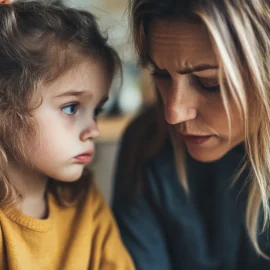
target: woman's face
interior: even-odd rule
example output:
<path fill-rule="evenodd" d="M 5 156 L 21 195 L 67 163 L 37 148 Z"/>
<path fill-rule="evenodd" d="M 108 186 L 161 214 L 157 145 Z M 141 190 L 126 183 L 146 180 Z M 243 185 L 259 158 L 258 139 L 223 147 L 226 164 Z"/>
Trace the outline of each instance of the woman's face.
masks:
<path fill-rule="evenodd" d="M 210 39 L 205 28 L 202 24 L 194 24 L 185 20 L 179 20 L 153 19 L 149 27 L 149 54 L 153 69 L 153 76 L 155 84 L 161 96 L 164 106 L 165 118 L 168 123 L 171 124 L 174 130 L 184 141 L 191 156 L 199 161 L 208 162 L 219 159 L 231 149 L 244 140 L 244 132 L 243 123 L 236 105 L 229 96 L 229 102 L 231 110 L 231 142 L 230 140 L 229 123 L 219 90 L 218 75 L 219 68 L 215 54 L 211 45 Z"/>

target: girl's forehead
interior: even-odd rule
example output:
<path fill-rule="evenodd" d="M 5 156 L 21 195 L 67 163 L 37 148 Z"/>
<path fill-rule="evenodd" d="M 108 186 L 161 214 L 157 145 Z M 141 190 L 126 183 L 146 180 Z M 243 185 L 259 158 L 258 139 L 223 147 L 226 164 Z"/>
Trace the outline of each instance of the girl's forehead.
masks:
<path fill-rule="evenodd" d="M 37 92 L 36 98 L 48 98 L 67 97 L 71 92 L 73 96 L 77 96 L 88 95 L 95 96 L 100 94 L 109 90 L 110 86 L 111 80 L 108 76 L 104 70 L 104 65 L 98 61 L 91 63 L 85 61 L 76 66 L 63 74 L 50 83 L 44 83 Z"/>

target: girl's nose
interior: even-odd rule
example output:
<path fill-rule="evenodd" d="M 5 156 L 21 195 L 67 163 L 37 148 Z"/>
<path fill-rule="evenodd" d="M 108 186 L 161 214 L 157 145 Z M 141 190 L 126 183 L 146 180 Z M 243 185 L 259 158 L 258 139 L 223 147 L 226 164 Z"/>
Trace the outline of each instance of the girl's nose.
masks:
<path fill-rule="evenodd" d="M 95 140 L 100 134 L 99 130 L 95 121 L 91 121 L 93 122 L 86 128 L 82 131 L 80 138 L 82 141 L 89 140 L 87 139 Z"/>

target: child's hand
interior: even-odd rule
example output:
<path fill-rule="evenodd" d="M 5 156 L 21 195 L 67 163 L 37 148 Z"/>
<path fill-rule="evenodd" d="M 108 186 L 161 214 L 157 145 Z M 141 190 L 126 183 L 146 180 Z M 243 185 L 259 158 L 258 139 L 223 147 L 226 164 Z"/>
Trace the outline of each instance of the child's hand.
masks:
<path fill-rule="evenodd" d="M 10 2 L 10 0 L 0 0 L 0 4 L 9 4 Z"/>

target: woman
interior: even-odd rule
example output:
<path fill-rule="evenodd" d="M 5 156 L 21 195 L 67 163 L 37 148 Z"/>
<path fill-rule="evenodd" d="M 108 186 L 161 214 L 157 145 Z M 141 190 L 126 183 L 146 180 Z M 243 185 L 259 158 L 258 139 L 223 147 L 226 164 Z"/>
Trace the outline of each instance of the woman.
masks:
<path fill-rule="evenodd" d="M 116 178 L 115 193 L 113 207 L 124 241 L 134 259 L 137 269 L 165 270 L 170 269 L 184 270 L 221 269 L 269 269 L 270 262 L 267 258 L 270 252 L 267 233 L 267 226 L 269 218 L 269 196 L 270 154 L 269 149 L 270 141 L 270 74 L 269 70 L 270 58 L 270 2 L 266 0 L 250 0 L 246 1 L 234 0 L 170 0 L 133 0 L 130 6 L 135 44 L 142 66 L 150 69 L 157 92 L 158 101 L 157 108 L 144 113 L 131 124 L 123 138 Z"/>

